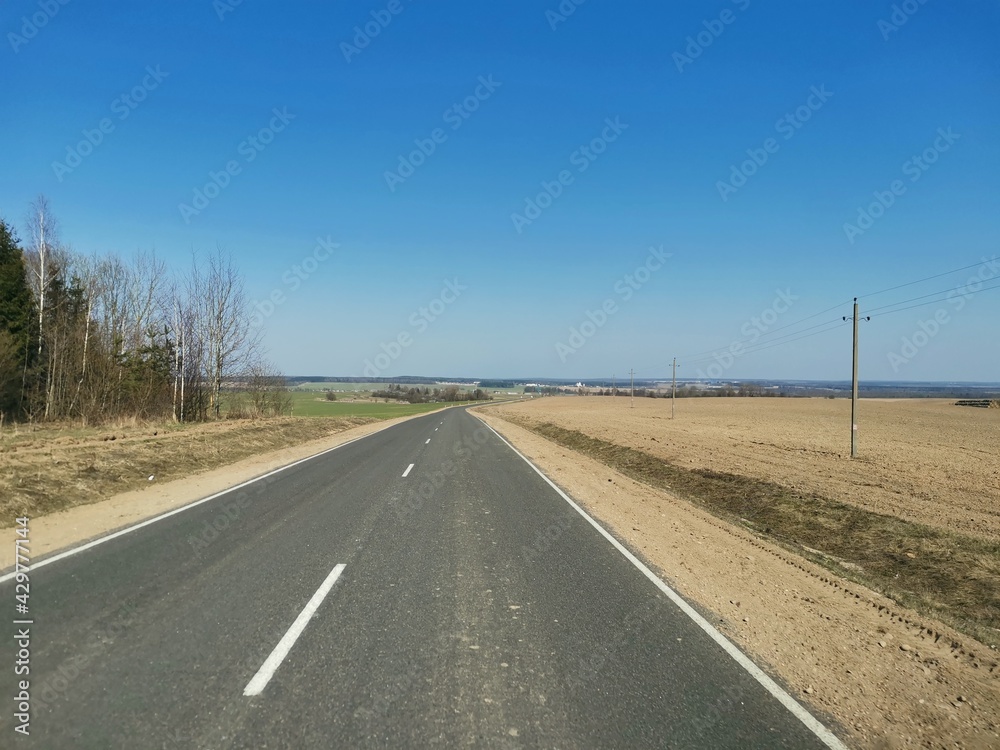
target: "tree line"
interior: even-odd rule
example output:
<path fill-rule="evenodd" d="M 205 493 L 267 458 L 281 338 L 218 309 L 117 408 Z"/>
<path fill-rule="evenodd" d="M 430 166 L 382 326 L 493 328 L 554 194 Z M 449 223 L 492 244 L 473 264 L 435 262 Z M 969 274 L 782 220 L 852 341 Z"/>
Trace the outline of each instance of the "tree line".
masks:
<path fill-rule="evenodd" d="M 203 258 L 194 257 L 189 269 L 173 273 L 154 253 L 139 251 L 129 259 L 113 254 L 87 256 L 73 251 L 61 242 L 59 223 L 43 195 L 31 204 L 24 222 L 23 241 L 12 224 L 0 216 L 0 420 L 33 422 L 75 420 L 94 425 L 124 419 L 193 421 L 228 416 L 259 416 L 286 411 L 290 402 L 281 376 L 265 361 L 241 275 L 231 256 L 219 249 Z M 229 403 L 223 410 L 224 392 Z"/>
<path fill-rule="evenodd" d="M 585 386 L 539 386 L 531 385 L 524 388 L 524 394 L 558 395 L 571 394 L 587 396 L 608 396 L 660 398 L 671 398 L 672 392 L 668 389 L 637 387 L 632 390 L 628 388 L 605 388 Z M 736 388 L 731 384 L 725 384 L 717 388 L 708 388 L 685 384 L 679 385 L 676 390 L 677 398 L 696 397 L 783 397 L 787 394 L 779 389 L 770 389 L 756 383 L 738 383 Z"/>
<path fill-rule="evenodd" d="M 371 397 L 392 400 L 403 401 L 413 404 L 419 403 L 479 401 L 492 400 L 492 396 L 485 390 L 478 388 L 470 392 L 463 391 L 457 386 L 448 386 L 444 388 L 414 387 L 407 388 L 397 384 L 391 384 L 385 389 L 373 392 Z"/>
<path fill-rule="evenodd" d="M 785 393 L 779 390 L 765 388 L 757 383 L 738 383 L 735 388 L 730 384 L 725 384 L 717 388 L 701 388 L 685 384 L 677 387 L 676 394 L 677 398 L 700 397 L 785 397 Z M 578 395 L 623 396 L 628 397 L 631 393 L 628 388 L 606 388 L 589 391 L 582 389 L 577 389 Z M 673 393 L 669 390 L 640 387 L 634 389 L 634 397 L 665 398 L 671 398 Z"/>

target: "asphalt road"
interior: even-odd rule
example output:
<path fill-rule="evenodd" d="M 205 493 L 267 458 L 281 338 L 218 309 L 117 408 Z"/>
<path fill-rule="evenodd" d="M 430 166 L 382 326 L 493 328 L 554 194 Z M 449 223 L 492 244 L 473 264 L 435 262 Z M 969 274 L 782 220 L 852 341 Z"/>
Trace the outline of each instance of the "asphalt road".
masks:
<path fill-rule="evenodd" d="M 838 745 L 799 706 L 763 684 L 501 439 L 462 408 L 410 420 L 287 469 L 268 478 L 31 571 L 30 737 L 15 733 L 15 654 L 9 637 L 0 653 L 4 709 L 0 721 L 0 747 L 47 748 L 813 748 Z M 14 580 L 0 583 L 0 610 L 14 615 Z"/>

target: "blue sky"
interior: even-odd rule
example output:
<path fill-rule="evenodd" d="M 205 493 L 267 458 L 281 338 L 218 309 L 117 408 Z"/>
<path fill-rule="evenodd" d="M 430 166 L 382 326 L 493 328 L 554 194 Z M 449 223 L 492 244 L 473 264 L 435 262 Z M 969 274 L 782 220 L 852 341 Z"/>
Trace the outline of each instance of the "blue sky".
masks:
<path fill-rule="evenodd" d="M 1000 9 L 995 2 L 812 2 L 503 2 L 404 0 L 278 3 L 261 0 L 148 3 L 8 0 L 2 8 L 3 169 L 0 178 L 0 215 L 18 223 L 31 199 L 44 192 L 61 221 L 63 240 L 81 253 L 153 249 L 173 267 L 186 267 L 192 252 L 223 246 L 236 256 L 253 300 L 281 299 L 263 322 L 271 357 L 287 374 L 400 375 L 607 377 L 634 369 L 640 377 L 663 377 L 677 355 L 682 376 L 847 379 L 850 375 L 850 326 L 822 327 L 850 311 L 849 299 L 970 265 L 961 272 L 862 299 L 864 310 L 919 297 L 927 304 L 863 323 L 862 378 L 910 380 L 999 380 L 1000 268 L 981 262 L 1000 254 L 1000 45 Z"/>

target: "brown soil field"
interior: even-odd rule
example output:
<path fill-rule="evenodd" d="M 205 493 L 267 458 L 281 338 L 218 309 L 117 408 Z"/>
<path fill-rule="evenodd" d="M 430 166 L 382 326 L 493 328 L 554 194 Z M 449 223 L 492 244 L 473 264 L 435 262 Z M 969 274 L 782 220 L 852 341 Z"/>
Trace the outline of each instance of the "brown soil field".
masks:
<path fill-rule="evenodd" d="M 933 589 L 938 572 L 957 576 L 958 589 L 965 585 L 961 564 L 948 565 L 955 553 L 971 546 L 988 587 L 974 590 L 995 598 L 1000 567 L 997 563 L 996 514 L 990 512 L 988 498 L 996 496 L 996 457 L 984 454 L 997 435 L 998 412 L 956 407 L 946 402 L 861 402 L 861 459 L 849 459 L 850 404 L 822 400 L 708 399 L 678 401 L 677 419 L 670 425 L 668 401 L 637 399 L 634 411 L 625 398 L 565 397 L 476 409 L 475 413 L 505 437 L 654 569 L 713 623 L 830 726 L 852 748 L 1000 748 L 1000 653 L 968 634 L 969 629 L 996 636 L 989 610 L 976 610 L 977 600 L 931 601 L 926 610 L 973 609 L 981 621 L 964 632 L 865 585 L 866 576 L 890 581 L 907 577 L 909 567 L 930 556 L 918 579 Z M 852 579 L 831 573 L 831 568 L 851 574 L 850 564 L 776 537 L 776 529 L 727 512 L 730 497 L 747 508 L 810 501 L 823 522 L 848 520 L 848 528 L 872 531 L 865 543 L 891 545 L 902 533 L 908 546 L 877 562 L 890 568 L 862 571 Z M 948 508 L 932 513 L 934 500 L 945 498 L 995 524 L 975 537 L 948 519 Z M 907 495 L 920 493 L 923 503 L 905 504 Z M 884 515 L 893 508 L 910 521 Z M 800 517 L 772 515 L 780 524 Z M 947 546 L 945 557 L 933 554 Z"/>
<path fill-rule="evenodd" d="M 732 473 L 776 483 L 806 493 L 817 493 L 867 510 L 994 541 L 1000 540 L 1000 410 L 959 407 L 950 400 L 888 400 L 862 399 L 859 403 L 859 457 L 850 460 L 850 401 L 845 399 L 717 398 L 677 399 L 676 419 L 670 420 L 670 400 L 642 398 L 631 408 L 627 397 L 551 397 L 498 408 L 497 414 L 538 423 L 546 422 L 650 453 L 683 467 Z"/>

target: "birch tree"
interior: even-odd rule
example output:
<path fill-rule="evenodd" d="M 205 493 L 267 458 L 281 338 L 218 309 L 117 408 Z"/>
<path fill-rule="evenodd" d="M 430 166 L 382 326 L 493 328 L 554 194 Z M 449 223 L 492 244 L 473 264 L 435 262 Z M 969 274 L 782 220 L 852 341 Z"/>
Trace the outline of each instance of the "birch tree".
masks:
<path fill-rule="evenodd" d="M 251 308 L 245 289 L 242 276 L 235 265 L 231 255 L 220 248 L 208 258 L 203 280 L 201 321 L 205 345 L 206 363 L 210 381 L 210 406 L 216 418 L 220 417 L 222 384 L 227 374 L 244 370 L 256 355 L 259 344 L 259 335 L 251 325 Z"/>
<path fill-rule="evenodd" d="M 36 301 L 38 321 L 38 354 L 41 358 L 45 329 L 45 321 L 47 310 L 47 295 L 52 279 L 53 254 L 58 244 L 58 222 L 52 214 L 48 199 L 40 194 L 30 206 L 25 221 L 29 243 L 26 252 L 31 287 Z"/>

